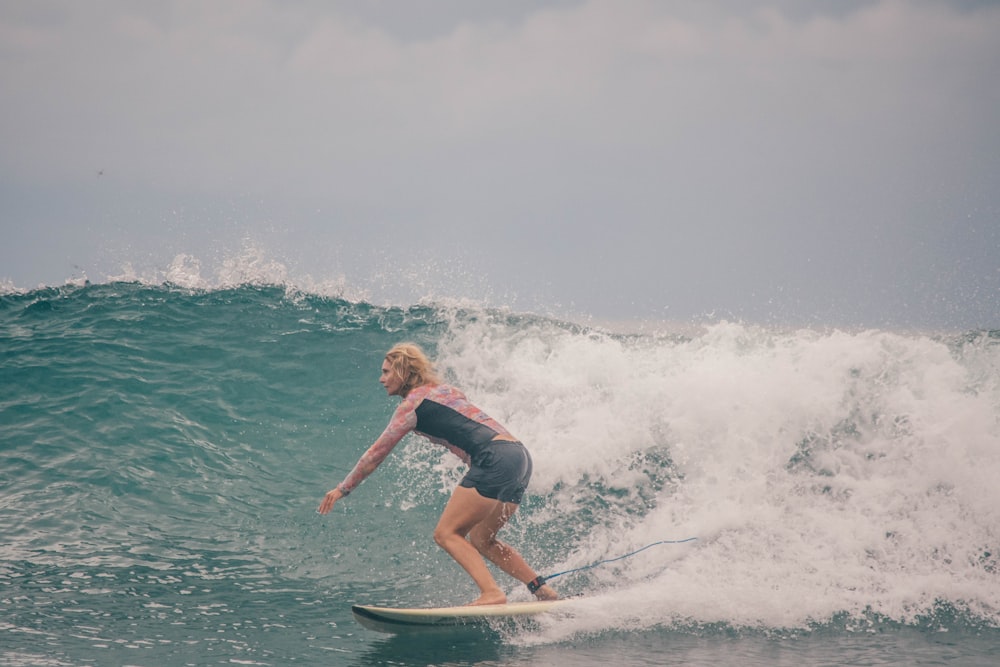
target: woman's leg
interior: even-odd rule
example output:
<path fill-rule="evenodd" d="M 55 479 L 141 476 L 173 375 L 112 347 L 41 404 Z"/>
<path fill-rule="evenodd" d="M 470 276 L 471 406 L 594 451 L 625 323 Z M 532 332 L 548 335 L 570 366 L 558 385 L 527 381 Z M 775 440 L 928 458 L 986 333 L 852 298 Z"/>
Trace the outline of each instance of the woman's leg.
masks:
<path fill-rule="evenodd" d="M 472 528 L 492 514 L 502 503 L 497 500 L 483 497 L 474 489 L 459 486 L 454 491 L 442 514 L 434 533 L 434 539 L 447 553 L 467 571 L 480 589 L 480 597 L 470 604 L 502 604 L 506 602 L 506 596 L 497 584 L 479 552 L 466 538 Z"/>
<path fill-rule="evenodd" d="M 497 534 L 510 519 L 518 509 L 518 505 L 513 503 L 498 503 L 498 506 L 483 520 L 474 526 L 469 535 L 469 540 L 481 554 L 502 569 L 505 573 L 526 584 L 536 578 L 537 574 L 527 563 L 516 549 L 496 538 Z M 539 599 L 548 600 L 557 599 L 557 593 L 547 585 L 543 585 L 534 593 Z"/>
<path fill-rule="evenodd" d="M 450 554 L 472 577 L 481 590 L 481 597 L 471 604 L 501 604 L 506 602 L 506 596 L 496 583 L 482 558 L 486 557 L 505 572 L 523 583 L 531 582 L 537 575 L 514 548 L 496 539 L 496 535 L 516 511 L 517 505 L 483 497 L 474 489 L 458 486 L 443 513 L 434 534 L 436 542 Z M 541 599 L 557 599 L 557 593 L 546 584 L 534 594 Z"/>

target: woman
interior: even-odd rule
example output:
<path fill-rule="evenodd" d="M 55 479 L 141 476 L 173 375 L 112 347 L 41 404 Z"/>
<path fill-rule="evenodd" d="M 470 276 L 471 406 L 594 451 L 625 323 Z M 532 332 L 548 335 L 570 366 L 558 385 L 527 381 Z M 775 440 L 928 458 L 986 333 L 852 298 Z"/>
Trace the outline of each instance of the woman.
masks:
<path fill-rule="evenodd" d="M 342 482 L 326 494 L 318 510 L 320 514 L 326 514 L 378 467 L 404 435 L 413 431 L 447 447 L 471 467 L 454 491 L 441 516 L 434 532 L 434 540 L 467 571 L 480 589 L 480 595 L 471 605 L 505 604 L 506 596 L 497 584 L 483 559 L 487 558 L 508 574 L 526 584 L 531 592 L 541 600 L 557 599 L 557 594 L 530 567 L 516 550 L 495 538 L 517 509 L 531 475 L 532 465 L 528 450 L 501 425 L 468 401 L 459 390 L 440 381 L 430 362 L 419 347 L 409 342 L 393 346 L 383 361 L 380 382 L 390 396 L 400 396 L 402 400 L 385 430 Z"/>

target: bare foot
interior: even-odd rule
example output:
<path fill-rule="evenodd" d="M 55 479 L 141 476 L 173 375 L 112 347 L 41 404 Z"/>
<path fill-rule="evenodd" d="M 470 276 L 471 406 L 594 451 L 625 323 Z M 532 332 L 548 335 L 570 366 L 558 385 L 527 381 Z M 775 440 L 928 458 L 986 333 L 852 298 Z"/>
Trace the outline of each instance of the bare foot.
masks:
<path fill-rule="evenodd" d="M 540 600 L 549 601 L 559 599 L 558 593 L 552 588 L 546 584 L 542 586 L 535 592 L 535 596 Z"/>
<path fill-rule="evenodd" d="M 482 593 L 480 597 L 465 606 L 499 605 L 507 603 L 506 595 L 498 587 L 498 589 Z"/>

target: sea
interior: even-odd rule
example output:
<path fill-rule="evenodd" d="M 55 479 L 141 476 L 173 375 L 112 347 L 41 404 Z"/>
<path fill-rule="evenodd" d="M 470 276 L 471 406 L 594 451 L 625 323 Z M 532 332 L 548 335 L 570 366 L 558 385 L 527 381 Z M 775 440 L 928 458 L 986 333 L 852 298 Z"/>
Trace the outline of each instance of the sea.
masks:
<path fill-rule="evenodd" d="M 782 327 L 721 320 L 643 326 L 603 325 L 448 299 L 389 305 L 270 280 L 208 285 L 124 279 L 0 291 L 0 666 L 136 665 L 588 666 L 692 665 L 998 665 L 1000 657 L 1000 330 L 938 331 Z M 377 382 L 384 351 L 401 340 L 424 345 L 444 376 L 528 445 L 536 470 L 524 504 L 502 535 L 573 604 L 529 620 L 392 635 L 366 630 L 352 616 L 351 605 L 432 606 L 463 604 L 478 594 L 471 581 L 433 542 L 432 529 L 463 469 L 453 454 L 414 435 L 408 436 L 374 474 L 326 517 L 316 507 L 382 431 L 396 404 Z M 529 599 L 523 585 L 496 574 L 512 601 Z"/>

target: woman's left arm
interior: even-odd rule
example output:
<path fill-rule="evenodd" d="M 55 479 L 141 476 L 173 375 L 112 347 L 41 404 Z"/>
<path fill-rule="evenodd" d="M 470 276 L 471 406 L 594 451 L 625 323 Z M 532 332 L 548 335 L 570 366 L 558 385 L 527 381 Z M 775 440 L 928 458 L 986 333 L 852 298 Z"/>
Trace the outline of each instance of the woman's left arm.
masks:
<path fill-rule="evenodd" d="M 416 418 L 413 403 L 409 402 L 404 399 L 403 403 L 398 407 L 389 424 L 372 446 L 364 453 L 355 466 L 345 479 L 333 489 L 327 493 L 317 511 L 321 514 L 325 514 L 330 511 L 335 503 L 350 493 L 381 464 L 400 440 L 416 426 Z"/>
<path fill-rule="evenodd" d="M 339 487 L 336 487 L 327 493 L 317 511 L 320 514 L 324 515 L 330 512 L 333 508 L 335 503 L 345 496 L 341 491 Z"/>

